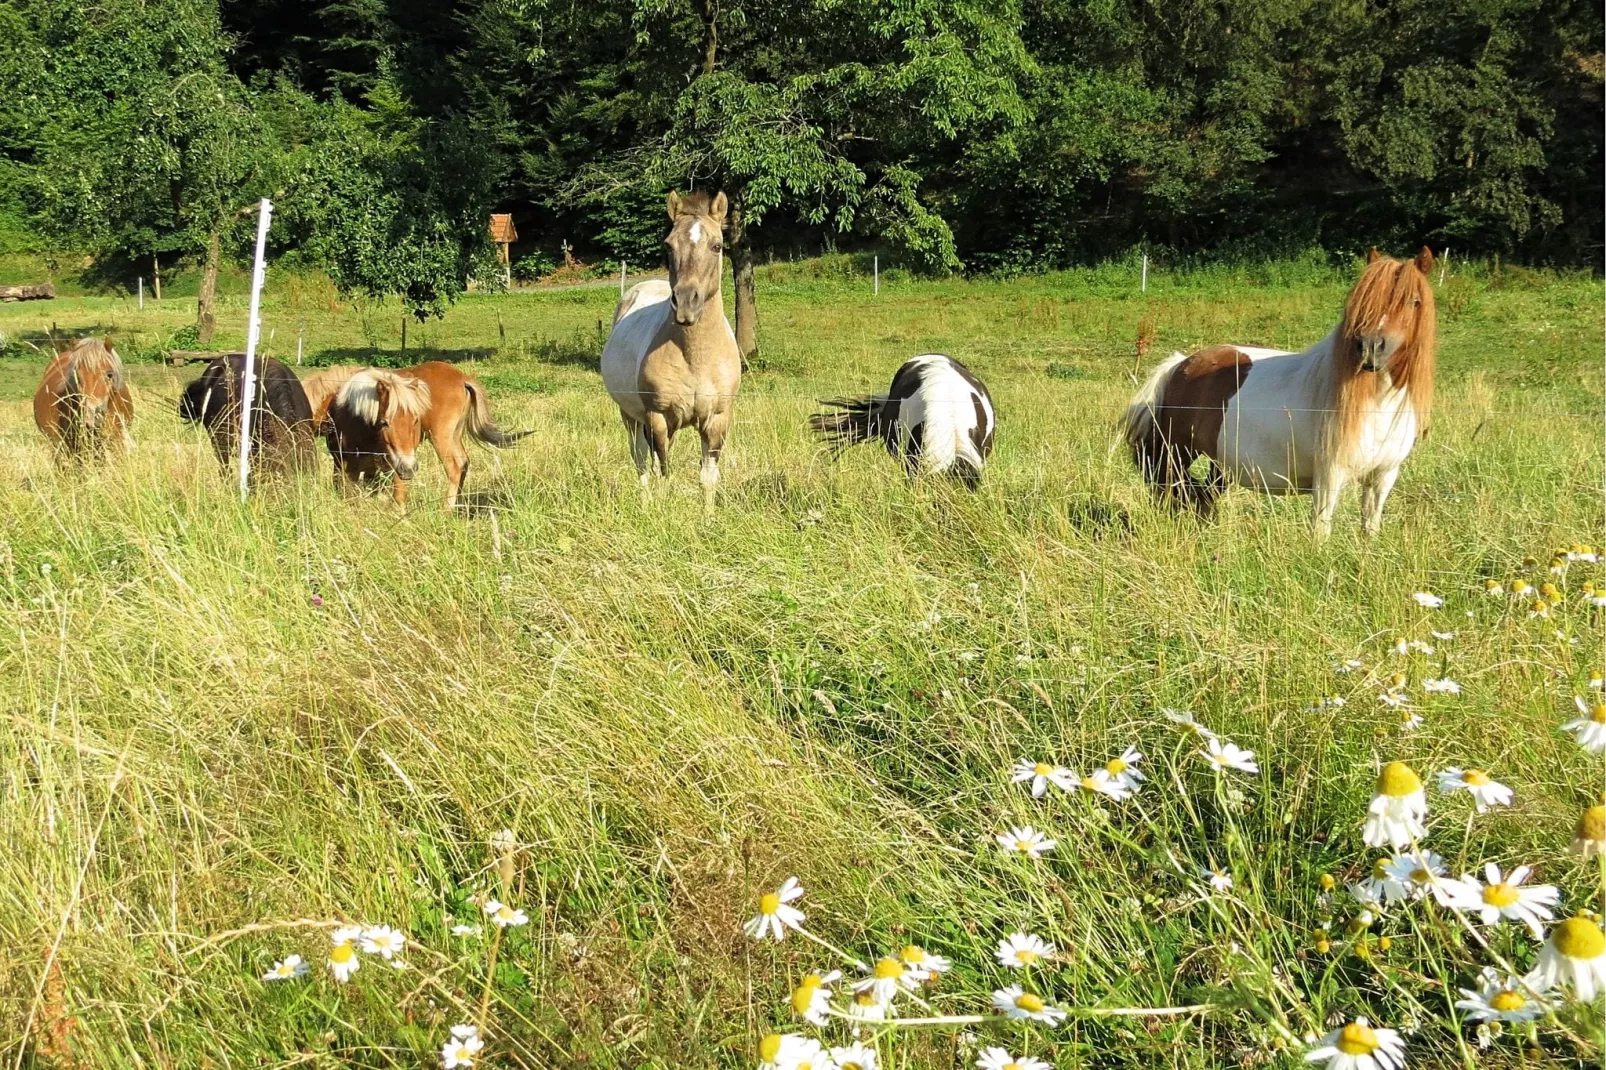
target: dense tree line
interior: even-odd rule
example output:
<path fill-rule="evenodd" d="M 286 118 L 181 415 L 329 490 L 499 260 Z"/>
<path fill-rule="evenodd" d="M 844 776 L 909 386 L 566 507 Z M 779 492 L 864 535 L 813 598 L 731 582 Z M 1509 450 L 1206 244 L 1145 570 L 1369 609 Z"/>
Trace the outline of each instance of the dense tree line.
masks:
<path fill-rule="evenodd" d="M 1433 244 L 1554 263 L 1596 263 L 1602 235 L 1602 10 L 1590 0 L 518 0 L 0 0 L 0 239 L 97 250 L 106 265 L 185 255 L 210 266 L 242 249 L 257 196 L 277 198 L 276 252 L 323 266 L 347 290 L 401 294 L 420 315 L 443 308 L 481 264 L 487 211 L 512 210 L 527 244 L 551 249 L 562 238 L 590 254 L 656 261 L 666 188 L 718 185 L 731 195 L 731 248 L 743 345 L 753 344 L 752 262 L 767 251 L 825 242 L 895 249 L 903 262 L 930 269 L 1028 270 L 1093 260 L 1136 245 L 1241 255 L 1292 247 Z"/>

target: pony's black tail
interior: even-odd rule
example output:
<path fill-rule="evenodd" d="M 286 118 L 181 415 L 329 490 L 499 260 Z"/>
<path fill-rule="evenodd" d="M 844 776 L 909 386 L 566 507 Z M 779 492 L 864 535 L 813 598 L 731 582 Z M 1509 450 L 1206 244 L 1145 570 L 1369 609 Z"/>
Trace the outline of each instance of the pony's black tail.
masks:
<path fill-rule="evenodd" d="M 888 399 L 885 395 L 867 395 L 854 398 L 841 398 L 822 401 L 826 408 L 812 415 L 809 420 L 810 428 L 829 444 L 833 454 L 864 442 L 885 437 L 882 415 Z"/>
<path fill-rule="evenodd" d="M 484 390 L 477 382 L 470 380 L 464 384 L 470 399 L 467 428 L 471 436 L 482 443 L 499 448 L 510 446 L 533 432 L 505 432 L 496 427 L 489 415 L 488 404 Z"/>

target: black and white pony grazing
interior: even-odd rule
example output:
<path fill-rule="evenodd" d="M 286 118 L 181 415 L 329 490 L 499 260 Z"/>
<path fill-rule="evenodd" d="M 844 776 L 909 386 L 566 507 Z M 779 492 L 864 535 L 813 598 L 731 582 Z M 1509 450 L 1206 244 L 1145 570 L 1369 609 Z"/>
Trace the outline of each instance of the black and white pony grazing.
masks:
<path fill-rule="evenodd" d="M 886 395 L 828 400 L 823 403 L 831 408 L 812 415 L 809 426 L 831 444 L 833 454 L 871 439 L 881 439 L 891 455 L 902 457 L 909 475 L 952 475 L 971 489 L 977 488 L 993 443 L 996 420 L 988 389 L 960 362 L 943 354 L 925 354 L 910 359 L 899 368 Z"/>

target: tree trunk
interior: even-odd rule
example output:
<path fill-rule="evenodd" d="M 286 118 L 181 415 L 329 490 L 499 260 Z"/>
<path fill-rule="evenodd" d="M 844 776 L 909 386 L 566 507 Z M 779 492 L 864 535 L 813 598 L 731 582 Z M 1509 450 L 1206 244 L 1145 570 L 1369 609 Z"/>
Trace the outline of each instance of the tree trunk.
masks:
<path fill-rule="evenodd" d="M 717 19 L 718 13 L 717 0 L 702 0 L 700 14 L 705 30 L 704 55 L 702 75 L 713 74 L 716 66 L 718 42 Z"/>
<path fill-rule="evenodd" d="M 215 302 L 220 256 L 220 236 L 217 229 L 213 229 L 209 236 L 205 264 L 199 290 L 198 305 L 198 342 L 203 346 L 211 343 L 216 327 Z"/>
<path fill-rule="evenodd" d="M 729 243 L 735 287 L 735 335 L 739 350 L 744 360 L 757 350 L 756 327 L 756 300 L 754 278 L 754 260 L 748 229 L 744 219 L 745 195 L 740 189 L 730 196 Z"/>
<path fill-rule="evenodd" d="M 153 266 L 153 285 L 154 299 L 159 302 L 161 299 L 161 280 L 160 271 L 159 254 L 153 252 L 152 256 Z"/>

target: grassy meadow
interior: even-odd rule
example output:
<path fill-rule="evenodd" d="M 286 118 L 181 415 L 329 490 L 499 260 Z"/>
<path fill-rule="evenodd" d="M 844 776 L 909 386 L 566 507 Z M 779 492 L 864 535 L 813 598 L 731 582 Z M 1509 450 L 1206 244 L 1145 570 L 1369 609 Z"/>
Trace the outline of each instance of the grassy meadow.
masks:
<path fill-rule="evenodd" d="M 1603 766 L 1561 730 L 1603 659 L 1602 617 L 1579 593 L 1599 564 L 1546 573 L 1555 547 L 1602 542 L 1602 283 L 1596 278 L 1457 264 L 1440 287 L 1440 388 L 1431 434 L 1406 465 L 1376 541 L 1362 541 L 1352 491 L 1325 545 L 1307 537 L 1308 502 L 1229 493 L 1211 524 L 1154 509 L 1113 432 L 1135 372 L 1171 351 L 1225 340 L 1302 348 L 1330 330 L 1357 267 L 1307 262 L 1155 273 L 1139 295 L 1133 264 L 1007 281 L 869 281 L 839 258 L 760 270 L 761 351 L 742 385 L 715 518 L 701 518 L 693 434 L 678 438 L 673 477 L 643 497 L 595 365 L 616 292 L 607 285 L 465 297 L 443 320 L 409 327 L 404 356 L 398 307 L 342 300 L 322 279 L 271 275 L 264 314 L 267 351 L 315 363 L 471 359 L 501 426 L 536 433 L 501 455 L 471 446 L 474 511 L 444 515 L 439 465 L 429 450 L 406 516 L 381 499 L 341 501 L 325 471 L 239 503 L 204 440 L 173 411 L 187 371 L 150 360 L 193 316 L 193 300 L 84 295 L 0 308 L 0 759 L 0 1059 L 31 1067 L 434 1066 L 452 1024 L 478 1023 L 487 1067 L 756 1067 L 764 1035 L 796 1031 L 844 1045 L 847 1027 L 795 1021 L 787 997 L 805 971 L 853 967 L 800 935 L 763 943 L 742 936 L 762 894 L 797 875 L 810 933 L 866 962 L 913 943 L 954 962 L 903 1014 L 976 1015 L 1010 982 L 992 949 L 1014 930 L 1039 934 L 1059 950 L 1029 983 L 1072 1018 L 1056 1028 L 993 1021 L 872 1031 L 889 1070 L 967 1067 L 991 1044 L 1062 1067 L 1298 1066 L 1304 1041 L 1360 1015 L 1405 1033 L 1409 1066 L 1600 1064 L 1604 1044 L 1598 1002 L 1507 1030 L 1485 1049 L 1451 1005 L 1497 957 L 1526 970 L 1540 948 L 1520 925 L 1467 926 L 1431 902 L 1390 905 L 1362 926 L 1346 891 L 1380 856 L 1360 838 L 1380 762 L 1406 760 L 1428 784 L 1428 838 L 1452 875 L 1526 863 L 1561 895 L 1557 918 L 1600 906 L 1601 869 L 1567 851 L 1580 812 L 1601 798 Z M 959 356 L 989 384 L 1000 417 L 996 452 L 979 493 L 908 482 L 882 452 L 822 457 L 804 427 L 818 397 L 883 389 L 902 359 L 932 349 Z M 112 331 L 137 391 L 133 455 L 99 469 L 56 471 L 28 410 L 51 324 L 64 333 Z M 1135 744 L 1149 780 L 1131 800 L 1027 791 L 1008 774 L 1023 757 L 1088 771 Z M 406 971 L 370 954 L 346 985 L 325 967 L 333 927 L 347 921 L 402 929 Z M 1161 709 L 1180 708 L 1258 756 L 1261 774 L 1215 773 Z M 1515 790 L 1515 804 L 1480 815 L 1433 783 L 1446 766 L 1481 767 Z M 1486 578 L 1564 585 L 1549 618 L 1483 592 Z M 994 835 L 1030 823 L 1059 842 L 1040 862 L 1004 855 Z M 525 912 L 529 924 L 493 930 L 481 909 L 488 896 Z M 309 977 L 268 984 L 261 975 L 292 953 L 311 964 Z M 1421 728 L 1378 700 L 1399 672 Z M 245 300 L 223 298 L 224 347 L 239 345 Z M 1423 693 L 1424 678 L 1455 678 L 1462 694 Z M 1212 889 L 1198 867 L 1231 873 L 1231 889 Z M 1184 1013 L 1108 1015 L 1110 1008 L 1180 1008 Z"/>

